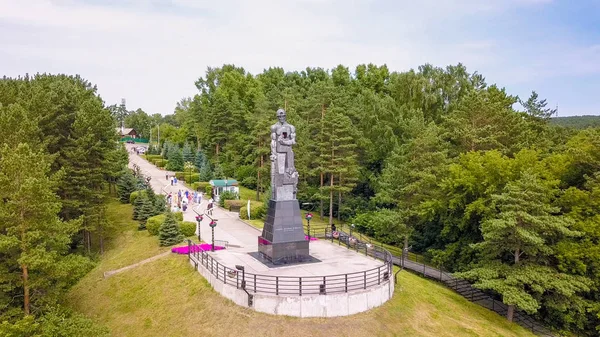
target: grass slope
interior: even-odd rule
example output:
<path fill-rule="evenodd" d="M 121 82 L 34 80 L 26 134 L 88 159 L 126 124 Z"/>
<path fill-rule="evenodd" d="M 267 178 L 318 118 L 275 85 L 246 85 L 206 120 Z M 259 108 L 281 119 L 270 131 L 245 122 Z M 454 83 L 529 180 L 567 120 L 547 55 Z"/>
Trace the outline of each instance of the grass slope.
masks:
<path fill-rule="evenodd" d="M 102 273 L 159 253 L 166 248 L 159 248 L 155 237 L 148 237 L 145 232 L 137 232 L 135 223 L 125 219 L 127 205 L 113 204 L 109 209 L 116 219 L 123 222 L 122 233 L 109 248 L 99 265 L 76 285 L 68 295 L 68 305 L 109 327 L 113 336 L 273 336 L 501 336 L 534 336 L 526 330 L 483 308 L 471 303 L 445 287 L 406 272 L 400 272 L 395 297 L 382 306 L 368 312 L 346 317 L 322 319 L 303 319 L 262 314 L 236 305 L 216 293 L 205 280 L 188 264 L 186 256 L 171 255 L 103 280 Z"/>

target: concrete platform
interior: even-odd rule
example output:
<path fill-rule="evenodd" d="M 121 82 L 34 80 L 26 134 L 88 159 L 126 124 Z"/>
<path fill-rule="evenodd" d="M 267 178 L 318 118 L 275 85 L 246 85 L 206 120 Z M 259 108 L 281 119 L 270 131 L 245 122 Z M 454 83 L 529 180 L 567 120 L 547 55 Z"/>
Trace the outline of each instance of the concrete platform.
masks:
<path fill-rule="evenodd" d="M 264 276 L 262 283 L 269 289 L 253 293 L 253 280 L 248 279 L 247 287 L 253 298 L 252 309 L 273 314 L 306 317 L 328 317 L 349 315 L 368 310 L 384 303 L 391 298 L 394 291 L 393 276 L 384 262 L 324 240 L 310 241 L 309 254 L 318 261 L 292 265 L 270 266 L 260 261 L 249 253 L 258 251 L 258 237 L 262 231 L 240 220 L 238 213 L 230 212 L 217 207 L 213 211 L 212 217 L 218 220 L 214 231 L 216 240 L 226 240 L 230 245 L 227 249 L 206 254 L 202 259 L 192 256 L 190 263 L 209 281 L 216 291 L 240 305 L 248 306 L 248 294 L 242 289 L 239 276 L 231 277 L 225 270 L 235 270 L 236 265 L 244 266 L 246 275 L 255 274 Z M 161 170 L 135 154 L 130 154 L 130 168 L 134 163 L 139 166 L 144 174 L 151 177 L 151 185 L 157 193 L 176 193 L 180 190 L 185 191 L 184 185 L 171 186 L 165 176 L 165 171 Z M 275 295 L 276 278 L 285 284 L 286 280 L 295 280 L 303 277 L 308 284 L 293 284 L 283 288 L 287 294 Z M 184 220 L 195 222 L 196 212 L 205 213 L 207 202 L 205 201 L 184 212 Z M 199 227 L 202 241 L 211 242 L 211 229 L 208 225 L 210 221 L 206 216 Z M 324 277 L 326 292 L 320 293 L 320 280 Z M 342 285 L 346 274 L 350 274 L 351 280 L 346 280 L 346 285 L 351 283 L 350 287 Z M 214 263 L 219 265 L 220 272 L 215 273 Z"/>

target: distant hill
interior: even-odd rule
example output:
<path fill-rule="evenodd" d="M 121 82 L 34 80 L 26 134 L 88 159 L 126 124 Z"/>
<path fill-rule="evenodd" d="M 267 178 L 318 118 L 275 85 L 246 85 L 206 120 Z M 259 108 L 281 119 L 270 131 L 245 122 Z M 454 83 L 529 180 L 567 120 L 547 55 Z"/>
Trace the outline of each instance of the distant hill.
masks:
<path fill-rule="evenodd" d="M 583 116 L 579 116 L 559 117 L 551 118 L 550 122 L 553 124 L 569 128 L 579 129 L 583 129 L 591 127 L 600 127 L 600 116 L 588 115 Z"/>

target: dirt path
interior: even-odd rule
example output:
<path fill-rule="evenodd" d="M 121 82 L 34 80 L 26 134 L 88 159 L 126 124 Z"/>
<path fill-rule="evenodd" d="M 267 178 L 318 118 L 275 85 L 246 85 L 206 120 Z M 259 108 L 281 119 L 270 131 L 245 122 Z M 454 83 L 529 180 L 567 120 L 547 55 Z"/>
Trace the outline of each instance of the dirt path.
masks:
<path fill-rule="evenodd" d="M 172 251 L 166 251 L 166 252 L 159 254 L 131 265 L 115 270 L 104 272 L 103 276 L 104 276 L 105 279 L 111 276 L 122 272 L 136 267 L 153 261 L 166 256 L 173 253 L 170 252 Z"/>

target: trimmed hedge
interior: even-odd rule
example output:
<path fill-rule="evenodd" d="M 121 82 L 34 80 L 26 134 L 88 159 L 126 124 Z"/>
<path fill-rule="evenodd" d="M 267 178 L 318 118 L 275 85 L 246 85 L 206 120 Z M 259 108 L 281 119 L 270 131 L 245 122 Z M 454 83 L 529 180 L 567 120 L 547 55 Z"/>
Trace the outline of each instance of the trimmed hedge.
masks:
<path fill-rule="evenodd" d="M 165 214 L 161 214 L 148 218 L 146 222 L 146 228 L 151 235 L 158 235 L 159 233 L 159 229 L 162 224 L 165 220 L 166 219 L 166 215 Z"/>
<path fill-rule="evenodd" d="M 211 198 L 212 196 L 212 186 L 210 184 L 205 187 L 205 192 L 207 196 L 207 198 Z"/>
<path fill-rule="evenodd" d="M 161 168 L 165 167 L 168 162 L 168 160 L 164 159 L 156 159 L 154 162 L 154 163 L 157 167 Z"/>
<path fill-rule="evenodd" d="M 266 213 L 266 210 L 263 202 L 255 201 L 251 201 L 251 206 L 250 219 L 263 219 Z M 248 219 L 247 212 L 247 203 L 246 201 L 245 205 L 240 208 L 239 215 L 241 219 Z"/>
<path fill-rule="evenodd" d="M 157 159 L 163 159 L 161 155 L 145 155 L 145 159 L 151 162 L 152 162 Z"/>
<path fill-rule="evenodd" d="M 205 192 L 206 190 L 206 186 L 210 186 L 209 182 L 203 182 L 197 181 L 193 183 L 192 182 L 191 186 L 193 190 Z"/>
<path fill-rule="evenodd" d="M 239 208 L 247 204 L 247 201 L 239 200 L 233 200 L 229 199 L 231 200 L 225 200 L 224 205 L 225 208 L 231 211 L 232 208 Z"/>
<path fill-rule="evenodd" d="M 186 237 L 192 236 L 195 235 L 196 227 L 197 226 L 195 222 L 183 221 L 184 222 L 180 222 L 179 226 L 182 234 Z"/>
<path fill-rule="evenodd" d="M 174 215 L 178 222 L 179 220 L 179 222 L 183 221 L 183 213 L 181 212 L 175 212 Z"/>

